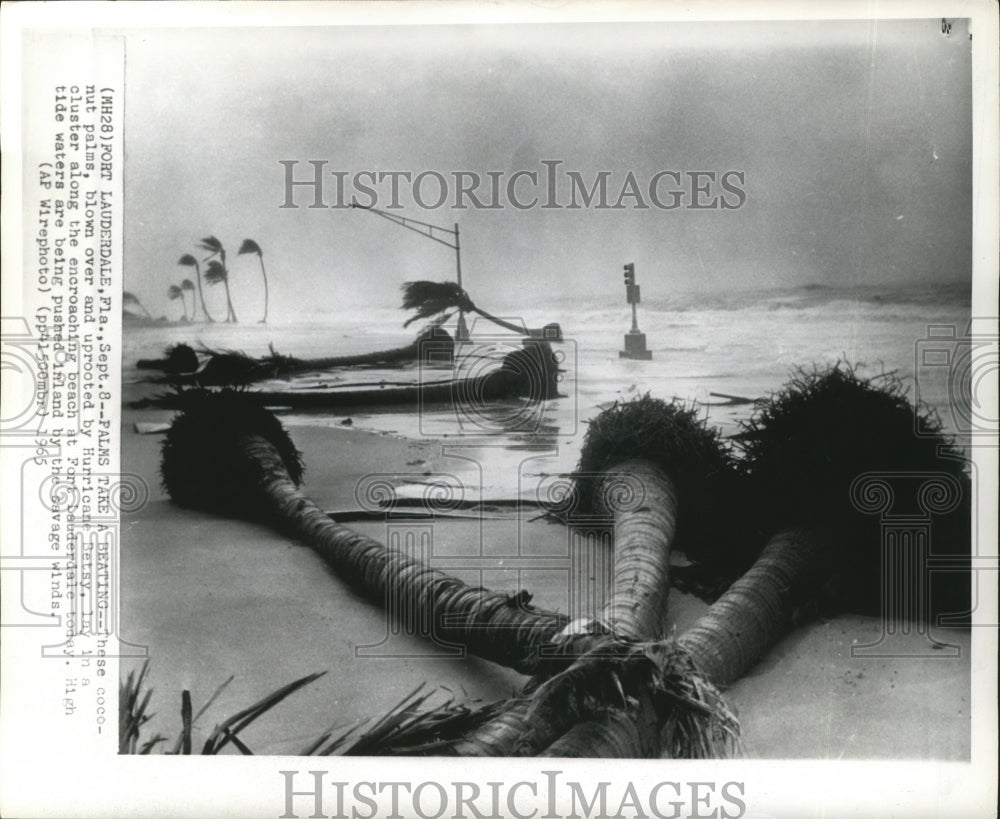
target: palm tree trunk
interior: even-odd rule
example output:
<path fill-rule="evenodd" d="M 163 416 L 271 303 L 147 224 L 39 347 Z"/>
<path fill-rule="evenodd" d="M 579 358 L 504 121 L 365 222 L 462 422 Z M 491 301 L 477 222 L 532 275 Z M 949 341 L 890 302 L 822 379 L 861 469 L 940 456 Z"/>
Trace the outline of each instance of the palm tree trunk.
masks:
<path fill-rule="evenodd" d="M 238 321 L 231 300 L 230 290 L 228 280 L 228 268 L 226 265 L 226 253 L 224 248 L 220 248 L 219 252 L 222 268 L 226 271 L 226 275 L 223 281 L 225 288 L 227 304 L 227 322 L 238 323 Z"/>
<path fill-rule="evenodd" d="M 227 304 L 227 314 L 226 323 L 238 323 L 234 309 L 231 301 L 230 290 L 228 282 L 228 275 L 224 282 Z"/>
<path fill-rule="evenodd" d="M 524 327 L 520 327 L 490 314 L 477 306 L 472 305 L 472 310 L 481 316 L 494 323 L 504 328 L 521 335 L 528 336 L 529 334 Z"/>
<path fill-rule="evenodd" d="M 200 268 L 195 261 L 196 276 L 196 280 L 198 288 L 198 293 L 201 306 L 204 316 L 209 323 L 215 323 L 215 321 L 207 309 L 203 296 Z"/>
<path fill-rule="evenodd" d="M 503 711 L 462 738 L 427 749 L 429 753 L 466 756 L 657 757 L 661 749 L 661 728 L 671 719 L 671 711 L 656 705 L 654 692 L 667 663 L 657 664 L 631 648 L 636 642 L 660 640 L 663 630 L 669 579 L 670 551 L 677 525 L 677 494 L 672 480 L 663 469 L 647 460 L 634 458 L 613 464 L 595 484 L 596 510 L 614 519 L 614 560 L 612 594 L 597 619 L 584 634 L 557 635 L 528 686 L 531 696 L 510 701 Z M 713 729 L 699 725 L 687 735 L 695 738 Z M 706 740 L 702 743 L 708 755 L 718 755 L 719 749 Z M 691 748 L 675 748 L 680 756 L 691 756 Z M 717 698 L 717 692 L 705 685 L 709 698 Z M 608 703 L 594 709 L 583 702 Z"/>
<path fill-rule="evenodd" d="M 677 511 L 677 494 L 672 481 L 660 467 L 643 459 L 630 459 L 613 466 L 597 488 L 601 512 L 614 515 L 614 567 L 611 599 L 605 604 L 602 619 L 618 637 L 634 640 L 655 640 L 662 635 L 669 582 L 670 551 L 676 529 Z"/>
<path fill-rule="evenodd" d="M 282 530 L 313 548 L 352 589 L 382 605 L 393 600 L 392 610 L 386 613 L 406 628 L 430 630 L 429 636 L 439 645 L 463 646 L 474 655 L 517 670 L 528 671 L 537 661 L 538 649 L 567 624 L 567 616 L 534 609 L 527 603 L 531 596 L 525 592 L 512 595 L 471 587 L 402 553 L 335 523 L 296 487 L 277 448 L 262 435 L 244 434 L 237 441 L 238 472 L 258 489 L 257 498 L 246 498 L 246 504 Z"/>
<path fill-rule="evenodd" d="M 265 295 L 264 315 L 260 322 L 261 323 L 267 323 L 268 308 L 268 296 L 269 298 L 268 283 L 262 253 L 258 254 L 259 261 L 263 278 Z"/>
<path fill-rule="evenodd" d="M 678 644 L 689 653 L 700 670 L 716 685 L 726 686 L 737 680 L 792 628 L 795 610 L 803 601 L 809 590 L 814 590 L 822 575 L 826 553 L 817 535 L 803 530 L 786 530 L 772 537 L 753 566 L 687 631 L 678 640 Z"/>

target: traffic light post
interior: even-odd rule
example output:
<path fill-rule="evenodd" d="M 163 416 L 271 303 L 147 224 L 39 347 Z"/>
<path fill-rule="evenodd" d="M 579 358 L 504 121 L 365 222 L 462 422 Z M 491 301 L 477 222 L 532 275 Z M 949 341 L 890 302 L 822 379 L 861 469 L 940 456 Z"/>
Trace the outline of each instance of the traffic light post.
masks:
<path fill-rule="evenodd" d="M 626 263 L 624 267 L 624 282 L 626 286 L 627 301 L 632 307 L 632 326 L 630 332 L 624 335 L 626 349 L 619 351 L 619 357 L 644 360 L 651 360 L 652 354 L 646 347 L 646 335 L 640 332 L 637 321 L 637 305 L 640 301 L 640 287 L 635 282 L 635 268 L 634 263 Z"/>

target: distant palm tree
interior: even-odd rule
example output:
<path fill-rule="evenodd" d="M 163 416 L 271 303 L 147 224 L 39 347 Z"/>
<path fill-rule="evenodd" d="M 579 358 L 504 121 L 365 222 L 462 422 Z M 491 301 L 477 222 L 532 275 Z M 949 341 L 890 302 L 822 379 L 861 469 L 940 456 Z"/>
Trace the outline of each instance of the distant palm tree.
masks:
<path fill-rule="evenodd" d="M 123 307 L 133 306 L 142 310 L 146 317 L 152 319 L 152 316 L 138 298 L 132 293 L 128 291 L 123 291 Z"/>
<path fill-rule="evenodd" d="M 226 253 L 223 245 L 216 237 L 210 236 L 201 240 L 199 247 L 210 253 L 204 260 L 210 262 L 204 275 L 206 280 L 210 285 L 222 282 L 225 286 L 227 302 L 227 315 L 226 322 L 237 322 L 238 320 L 232 305 L 228 279 L 228 269 L 226 265 Z M 212 259 L 217 255 L 219 259 Z"/>
<path fill-rule="evenodd" d="M 181 284 L 182 295 L 187 292 L 191 293 L 192 304 L 191 315 L 191 320 L 195 320 L 197 305 L 195 301 L 195 284 L 189 279 L 184 279 Z M 185 307 L 186 305 L 186 296 L 185 298 Z"/>
<path fill-rule="evenodd" d="M 183 317 L 184 322 L 188 320 L 186 304 L 186 299 L 184 298 L 182 289 L 176 285 L 171 285 L 168 289 L 168 296 L 171 301 L 174 301 L 179 299 L 182 301 Z"/>
<path fill-rule="evenodd" d="M 179 265 L 186 266 L 191 266 L 195 268 L 196 273 L 195 280 L 197 283 L 199 298 L 204 316 L 209 323 L 214 323 L 215 321 L 208 311 L 204 301 L 201 283 L 201 275 L 199 263 L 195 257 L 190 254 L 185 254 L 178 262 Z"/>
<path fill-rule="evenodd" d="M 268 283 L 261 249 L 257 243 L 251 239 L 245 239 L 238 251 L 240 255 L 249 253 L 256 254 L 258 258 L 263 278 L 265 294 L 264 315 L 259 323 L 266 323 L 268 310 Z"/>
<path fill-rule="evenodd" d="M 227 307 L 227 316 L 224 322 L 228 323 L 237 321 L 231 302 L 228 281 L 228 272 L 219 260 L 214 259 L 209 262 L 203 275 L 207 284 L 211 286 L 219 283 L 223 283 L 226 291 Z"/>

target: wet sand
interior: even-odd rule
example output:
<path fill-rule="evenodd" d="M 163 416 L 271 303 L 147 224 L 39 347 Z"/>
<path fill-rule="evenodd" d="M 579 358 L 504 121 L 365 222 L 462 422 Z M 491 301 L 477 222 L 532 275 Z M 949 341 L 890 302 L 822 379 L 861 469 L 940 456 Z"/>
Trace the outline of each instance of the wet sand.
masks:
<path fill-rule="evenodd" d="M 172 740 L 179 734 L 181 690 L 191 689 L 195 713 L 224 679 L 236 677 L 194 728 L 196 750 L 216 723 L 298 677 L 324 670 L 327 674 L 291 697 L 240 735 L 256 754 L 294 754 L 325 729 L 382 713 L 419 685 L 445 686 L 459 695 L 491 700 L 508 696 L 524 678 L 479 659 L 455 657 L 413 636 L 389 634 L 382 611 L 353 593 L 313 552 L 262 526 L 181 509 L 171 504 L 158 485 L 160 435 L 136 435 L 133 422 L 168 420 L 171 413 L 123 410 L 123 471 L 139 474 L 150 483 L 150 503 L 123 521 L 121 590 L 123 634 L 128 641 L 150 647 L 153 720 L 144 728 L 146 738 L 160 731 Z M 803 626 L 784 640 L 727 693 L 740 716 L 748 758 L 969 759 L 970 749 L 970 632 L 939 628 L 931 632 L 942 642 L 959 646 L 959 658 L 937 649 L 915 658 L 851 657 L 851 646 L 877 642 L 882 626 L 876 618 L 844 616 Z M 532 555 L 548 568 L 523 570 L 522 582 L 539 606 L 567 610 L 566 571 L 556 568 L 569 549 L 566 528 L 534 519 L 536 512 L 485 520 L 440 518 L 433 523 L 433 555 L 446 571 L 492 588 L 516 588 L 512 564 Z M 372 473 L 434 471 L 441 458 L 441 443 L 349 430 L 296 426 L 289 429 L 306 462 L 305 492 L 324 509 L 354 509 L 357 480 Z M 673 590 L 670 599 L 670 624 L 681 631 L 705 609 L 704 603 Z M 384 542 L 388 524 L 385 520 L 350 524 L 351 528 Z M 486 570 L 452 568 L 469 555 L 483 555 Z M 911 650 L 925 643 L 919 634 L 900 637 Z"/>

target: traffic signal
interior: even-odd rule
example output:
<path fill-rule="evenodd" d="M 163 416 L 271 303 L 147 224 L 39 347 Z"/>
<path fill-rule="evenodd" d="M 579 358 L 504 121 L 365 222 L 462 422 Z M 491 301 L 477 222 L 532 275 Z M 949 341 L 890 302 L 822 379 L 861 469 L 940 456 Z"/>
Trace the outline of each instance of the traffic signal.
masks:
<path fill-rule="evenodd" d="M 634 263 L 628 263 L 624 265 L 624 282 L 626 286 L 631 286 L 635 284 L 635 274 Z"/>

